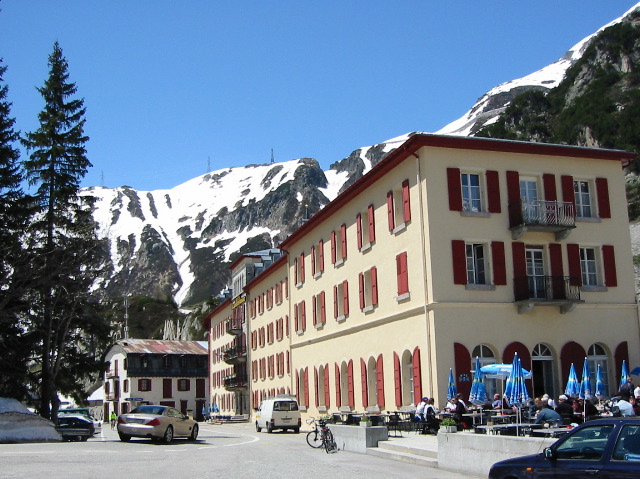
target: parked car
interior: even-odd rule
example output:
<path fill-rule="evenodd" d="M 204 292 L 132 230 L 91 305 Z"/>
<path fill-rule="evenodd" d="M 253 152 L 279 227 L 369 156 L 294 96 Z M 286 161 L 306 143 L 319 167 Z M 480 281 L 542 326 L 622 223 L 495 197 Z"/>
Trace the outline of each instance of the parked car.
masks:
<path fill-rule="evenodd" d="M 280 395 L 276 397 L 263 400 L 255 414 L 256 419 L 255 424 L 257 432 L 261 432 L 262 428 L 266 428 L 268 433 L 272 433 L 276 429 L 280 429 L 286 432 L 290 428 L 294 433 L 299 433 L 301 425 L 301 414 L 295 397 L 290 395 Z"/>
<path fill-rule="evenodd" d="M 58 423 L 55 428 L 65 441 L 85 441 L 94 435 L 95 431 L 95 427 L 92 421 L 80 416 L 63 416 L 58 416 Z"/>
<path fill-rule="evenodd" d="M 588 421 L 572 430 L 539 454 L 520 457 L 501 461 L 493 465 L 489 473 L 489 479 L 529 479 L 559 477 L 613 479 L 636 478 L 640 477 L 640 417 L 611 417 Z"/>
<path fill-rule="evenodd" d="M 184 415 L 178 410 L 172 407 L 157 405 L 142 405 L 135 408 L 129 413 L 123 414 L 118 417 L 117 430 L 121 441 L 127 442 L 133 437 L 151 438 L 153 440 L 171 443 L 175 437 L 185 437 L 193 441 L 197 439 L 199 427 L 196 421 Z"/>
<path fill-rule="evenodd" d="M 96 419 L 91 413 L 90 408 L 69 408 L 65 409 L 60 409 L 58 412 L 58 417 L 63 416 L 80 416 L 92 421 L 94 425 L 95 430 L 94 434 L 98 434 L 101 432 L 102 422 Z"/>

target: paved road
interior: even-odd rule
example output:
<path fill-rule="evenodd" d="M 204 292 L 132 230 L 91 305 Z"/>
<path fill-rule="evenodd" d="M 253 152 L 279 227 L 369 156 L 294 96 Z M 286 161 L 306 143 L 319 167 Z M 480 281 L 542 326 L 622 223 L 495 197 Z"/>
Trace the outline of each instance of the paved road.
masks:
<path fill-rule="evenodd" d="M 456 473 L 344 451 L 332 454 L 310 448 L 305 442 L 305 434 L 281 433 L 257 433 L 251 424 L 217 425 L 201 424 L 199 440 L 194 443 L 179 438 L 169 445 L 156 444 L 146 440 L 133 440 L 128 443 L 120 443 L 116 433 L 107 426 L 100 435 L 86 442 L 25 444 L 0 444 L 0 478 L 34 479 L 44 478 L 119 479 L 169 479 L 252 478 L 277 479 L 296 478 L 349 479 L 353 478 L 379 479 L 400 478 L 469 479 L 470 475 Z"/>

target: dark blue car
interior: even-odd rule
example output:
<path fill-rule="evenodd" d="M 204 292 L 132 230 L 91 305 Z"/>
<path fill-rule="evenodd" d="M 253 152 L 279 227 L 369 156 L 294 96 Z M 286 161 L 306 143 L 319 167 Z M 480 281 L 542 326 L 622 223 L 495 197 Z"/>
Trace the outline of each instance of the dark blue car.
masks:
<path fill-rule="evenodd" d="M 501 461 L 493 465 L 489 473 L 489 479 L 577 478 L 617 479 L 632 478 L 640 478 L 640 417 L 611 417 L 589 421 L 577 427 L 538 454 Z"/>

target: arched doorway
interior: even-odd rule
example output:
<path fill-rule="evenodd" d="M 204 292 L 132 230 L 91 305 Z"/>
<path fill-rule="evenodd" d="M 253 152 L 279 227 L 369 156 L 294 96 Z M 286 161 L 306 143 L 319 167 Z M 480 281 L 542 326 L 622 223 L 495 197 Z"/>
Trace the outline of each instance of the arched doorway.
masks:
<path fill-rule="evenodd" d="M 558 382 L 554 372 L 554 358 L 551 349 L 545 344 L 539 343 L 534 348 L 532 352 L 532 381 L 533 389 L 532 393 L 534 397 L 540 397 L 546 393 L 552 398 L 556 398 L 558 394 L 557 386 Z"/>

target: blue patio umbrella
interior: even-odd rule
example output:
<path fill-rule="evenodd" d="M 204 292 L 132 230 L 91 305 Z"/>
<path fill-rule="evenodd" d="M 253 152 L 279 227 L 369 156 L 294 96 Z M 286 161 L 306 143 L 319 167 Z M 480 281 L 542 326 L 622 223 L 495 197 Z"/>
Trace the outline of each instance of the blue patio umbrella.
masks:
<path fill-rule="evenodd" d="M 512 365 L 512 372 L 507 380 L 504 394 L 510 406 L 520 406 L 527 403 L 530 399 L 530 396 L 526 387 L 525 380 L 523 373 L 523 369 L 519 357 L 515 353 Z"/>
<path fill-rule="evenodd" d="M 486 388 L 484 383 L 482 379 L 482 374 L 481 370 L 479 357 L 476 357 L 475 368 L 473 376 L 473 380 L 469 397 L 469 401 L 474 404 L 481 405 L 485 404 L 487 400 Z"/>
<path fill-rule="evenodd" d="M 451 367 L 450 370 L 448 384 L 447 399 L 449 400 L 457 395 L 457 390 L 454 379 L 454 377 Z"/>
<path fill-rule="evenodd" d="M 591 381 L 589 371 L 587 358 L 585 357 L 584 361 L 581 381 L 580 385 L 580 389 L 578 397 L 581 399 L 589 400 L 593 397 Z"/>
<path fill-rule="evenodd" d="M 492 364 L 486 365 L 480 368 L 480 370 L 485 378 L 490 378 L 503 379 L 507 379 L 511 373 L 513 364 L 511 363 L 509 364 L 501 363 L 499 364 Z M 522 369 L 523 376 L 525 379 L 529 379 L 532 377 L 531 372 L 526 370 L 527 369 Z"/>
<path fill-rule="evenodd" d="M 626 360 L 623 360 L 622 365 L 621 376 L 619 385 L 618 389 L 620 390 L 624 384 L 625 385 L 630 377 L 630 376 Z"/>
<path fill-rule="evenodd" d="M 605 392 L 603 379 L 602 375 L 601 366 L 599 363 L 597 367 L 596 380 L 595 393 L 596 397 L 600 398 L 605 395 Z"/>
<path fill-rule="evenodd" d="M 630 371 L 630 374 L 633 375 L 640 375 L 640 366 L 639 366 Z"/>
<path fill-rule="evenodd" d="M 571 365 L 567 384 L 565 390 L 565 394 L 569 397 L 577 397 L 580 392 L 580 384 L 578 380 L 576 371 L 573 362 Z"/>

